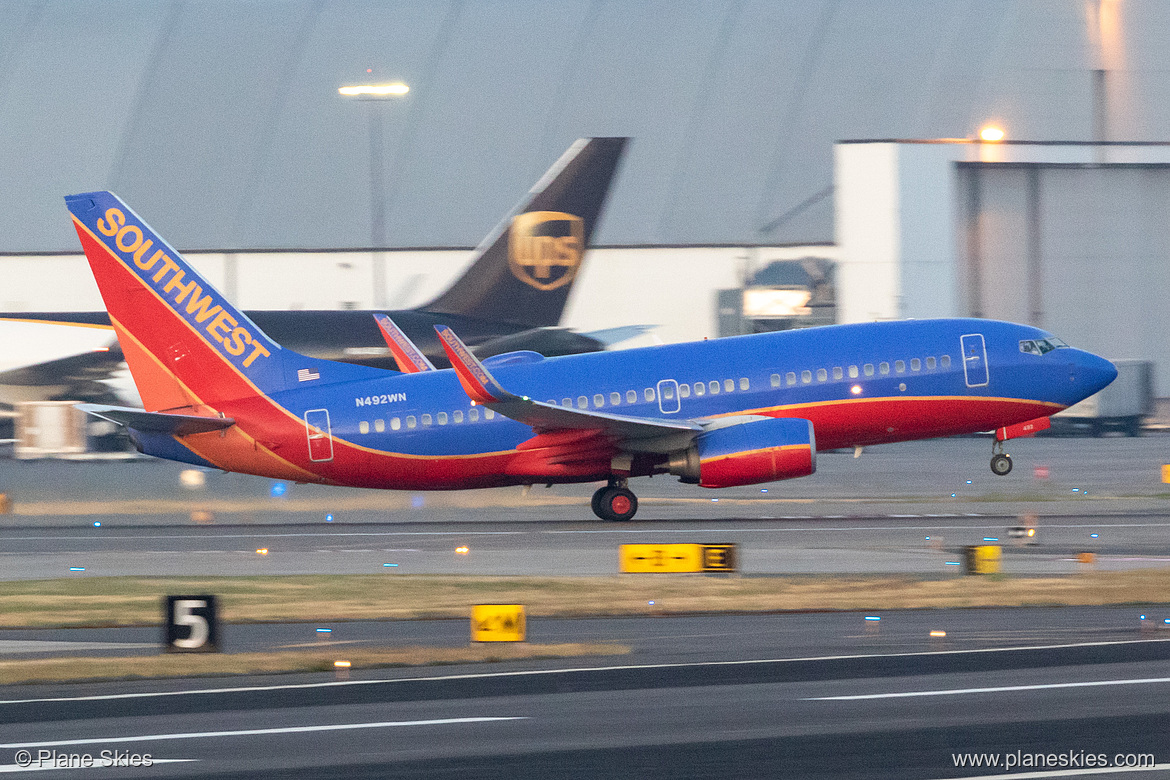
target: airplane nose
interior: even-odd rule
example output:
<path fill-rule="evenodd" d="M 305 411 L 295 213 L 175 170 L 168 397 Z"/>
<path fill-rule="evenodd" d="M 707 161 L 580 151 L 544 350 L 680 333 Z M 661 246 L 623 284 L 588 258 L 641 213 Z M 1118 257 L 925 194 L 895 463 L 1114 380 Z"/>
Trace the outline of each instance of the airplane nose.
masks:
<path fill-rule="evenodd" d="M 1101 390 L 1107 386 L 1117 377 L 1118 373 L 1116 366 L 1108 360 L 1089 352 L 1077 350 L 1070 366 L 1070 378 L 1077 384 L 1078 388 L 1084 388 L 1085 397 Z"/>

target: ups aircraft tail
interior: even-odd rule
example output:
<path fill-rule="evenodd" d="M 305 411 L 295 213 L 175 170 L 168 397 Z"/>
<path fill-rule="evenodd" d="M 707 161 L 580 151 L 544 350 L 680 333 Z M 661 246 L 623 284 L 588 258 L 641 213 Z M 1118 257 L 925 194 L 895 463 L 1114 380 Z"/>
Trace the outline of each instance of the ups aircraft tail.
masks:
<path fill-rule="evenodd" d="M 67 196 L 65 200 L 129 367 L 147 412 L 165 411 L 198 415 L 216 414 L 215 403 L 275 393 L 305 385 L 359 379 L 384 372 L 365 367 L 312 359 L 281 347 L 236 308 L 114 193 L 104 191 Z"/>
<path fill-rule="evenodd" d="M 558 325 L 573 281 L 579 271 L 628 138 L 583 138 L 574 143 L 534 186 L 524 200 L 513 209 L 481 243 L 470 269 L 438 298 L 419 308 L 425 311 L 537 327 Z"/>

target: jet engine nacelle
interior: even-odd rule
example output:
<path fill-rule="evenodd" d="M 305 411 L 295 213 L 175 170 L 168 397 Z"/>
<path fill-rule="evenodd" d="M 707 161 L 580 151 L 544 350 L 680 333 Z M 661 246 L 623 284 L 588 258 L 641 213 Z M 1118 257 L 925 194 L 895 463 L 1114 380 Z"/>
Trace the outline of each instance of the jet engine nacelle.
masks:
<path fill-rule="evenodd" d="M 771 418 L 741 423 L 708 431 L 699 435 L 688 449 L 672 453 L 669 462 L 669 472 L 680 477 L 680 481 L 712 488 L 738 486 L 808 476 L 815 472 L 816 448 L 813 426 L 810 420 L 790 418 Z"/>

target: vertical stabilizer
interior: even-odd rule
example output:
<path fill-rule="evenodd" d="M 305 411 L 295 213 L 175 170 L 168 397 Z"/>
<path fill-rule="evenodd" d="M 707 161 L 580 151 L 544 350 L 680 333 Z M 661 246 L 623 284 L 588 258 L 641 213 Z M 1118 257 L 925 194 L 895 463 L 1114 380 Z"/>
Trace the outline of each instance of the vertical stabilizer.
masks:
<path fill-rule="evenodd" d="M 519 324 L 531 327 L 558 325 L 572 284 L 578 274 L 628 139 L 620 137 L 579 139 L 532 188 L 526 198 L 484 239 L 469 270 L 437 299 L 419 308 L 432 312 L 484 320 Z"/>

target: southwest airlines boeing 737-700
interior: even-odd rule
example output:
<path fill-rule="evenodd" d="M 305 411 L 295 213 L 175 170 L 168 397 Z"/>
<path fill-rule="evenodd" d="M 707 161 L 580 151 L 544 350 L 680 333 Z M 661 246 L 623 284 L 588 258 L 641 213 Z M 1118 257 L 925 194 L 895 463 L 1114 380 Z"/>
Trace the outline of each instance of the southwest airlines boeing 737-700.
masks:
<path fill-rule="evenodd" d="M 118 197 L 108 191 L 67 196 L 66 202 L 146 410 L 87 404 L 86 411 L 127 426 L 141 452 L 201 466 L 304 482 L 405 490 L 443 490 L 525 484 L 606 481 L 593 497 L 593 510 L 603 519 L 628 520 L 638 507 L 628 479 L 668 473 L 703 487 L 718 488 L 807 476 L 815 471 L 816 451 L 999 429 L 991 468 L 1001 475 L 1011 470 L 1001 440 L 1044 427 L 1048 416 L 1104 388 L 1117 374 L 1111 362 L 1066 344 L 1036 327 L 979 319 L 920 320 L 843 325 L 609 352 L 546 358 L 532 352 L 508 353 L 479 362 L 450 328 L 435 327 L 452 368 L 439 371 L 387 317 L 377 321 L 401 372 L 316 359 L 282 348 L 215 290 Z"/>

